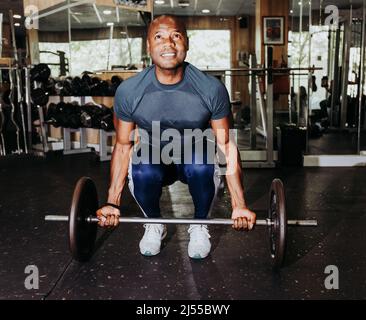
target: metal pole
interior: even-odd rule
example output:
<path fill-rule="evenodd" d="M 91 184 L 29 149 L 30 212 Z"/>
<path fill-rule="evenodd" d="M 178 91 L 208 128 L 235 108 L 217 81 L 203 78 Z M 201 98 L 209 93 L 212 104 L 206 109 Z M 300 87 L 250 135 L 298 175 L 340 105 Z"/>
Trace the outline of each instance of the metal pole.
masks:
<path fill-rule="evenodd" d="M 30 69 L 27 67 L 24 68 L 25 72 L 25 103 L 27 107 L 27 120 L 28 140 L 29 148 L 32 149 L 33 142 L 32 139 L 32 114 L 31 107 L 32 109 L 31 102 L 31 96 L 30 94 L 31 90 Z"/>
<path fill-rule="evenodd" d="M 334 112 L 335 104 L 339 104 L 339 99 L 338 95 L 339 95 L 338 89 L 339 77 L 339 60 L 340 38 L 341 28 L 339 24 L 336 31 L 336 41 L 335 46 L 334 61 L 333 86 L 332 84 L 331 101 L 330 120 L 331 126 L 334 126 Z"/>
<path fill-rule="evenodd" d="M 301 106 L 301 92 L 300 88 L 301 86 L 300 84 L 301 78 L 302 77 L 298 76 L 298 90 L 296 104 L 297 122 L 297 126 L 300 126 Z M 301 49 L 302 37 L 302 28 L 303 18 L 302 20 L 303 12 L 303 6 L 302 2 L 303 1 L 299 2 L 300 9 L 299 30 L 299 45 Z M 301 67 L 302 53 L 300 49 L 299 55 L 299 59 L 298 63 L 300 69 Z"/>
<path fill-rule="evenodd" d="M 71 13 L 70 4 L 70 0 L 68 0 L 68 28 L 69 46 L 69 75 L 72 75 L 72 47 L 71 41 L 72 43 L 71 23 Z"/>
<path fill-rule="evenodd" d="M 365 73 L 364 75 L 365 69 L 365 38 L 366 10 L 366 0 L 363 0 L 363 13 L 362 22 L 361 43 L 361 48 L 360 75 L 360 79 L 359 86 L 361 86 L 360 95 L 359 93 L 358 110 L 359 108 L 358 117 L 358 134 L 357 153 L 360 154 L 361 150 L 361 122 L 362 116 L 361 118 L 362 106 L 362 97 L 364 93 L 365 77 Z M 364 128 L 366 125 L 366 119 L 364 119 L 365 125 L 364 123 Z M 366 110 L 363 111 L 366 113 Z"/>
<path fill-rule="evenodd" d="M 3 31 L 3 13 L 0 13 L 0 57 L 2 57 L 2 47 Z M 0 86 L 2 83 L 2 71 L 0 68 Z"/>
<path fill-rule="evenodd" d="M 217 225 L 233 225 L 234 221 L 231 219 L 186 219 L 164 218 L 134 218 L 119 218 L 119 223 L 134 223 L 169 224 L 194 224 Z M 317 226 L 317 220 L 288 220 L 286 225 L 297 226 Z M 66 216 L 48 215 L 45 217 L 45 221 L 64 222 L 68 222 L 70 217 Z M 266 226 L 274 224 L 268 219 L 258 219 L 255 225 L 262 226 Z M 99 219 L 95 217 L 88 217 L 86 222 L 92 223 L 99 222 Z"/>
<path fill-rule="evenodd" d="M 105 70 L 109 70 L 110 58 L 111 50 L 111 46 L 113 38 L 114 28 L 114 24 L 111 24 L 110 29 L 110 34 L 108 48 L 107 65 L 107 69 Z"/>
<path fill-rule="evenodd" d="M 251 96 L 250 101 L 251 123 L 251 137 L 250 141 L 252 150 L 256 150 L 257 142 L 256 144 L 257 126 L 257 100 L 256 81 L 257 81 L 256 77 L 257 77 L 255 72 L 252 72 L 251 77 L 250 75 L 251 83 Z M 251 55 L 251 68 L 255 68 L 256 66 L 256 59 L 255 54 Z"/>
<path fill-rule="evenodd" d="M 348 18 L 350 19 L 349 23 L 344 23 L 344 47 L 342 61 L 342 85 L 341 98 L 342 96 L 340 115 L 340 129 L 346 129 L 347 114 L 348 102 L 347 97 L 348 85 L 349 63 L 350 49 L 351 45 L 352 23 L 352 15 Z"/>
<path fill-rule="evenodd" d="M 305 118 L 306 132 L 306 142 L 305 149 L 306 154 L 310 153 L 309 152 L 309 115 L 310 111 L 311 97 L 313 93 L 312 86 L 312 80 L 313 72 L 309 72 L 308 77 L 308 88 L 307 92 L 308 94 L 308 98 L 306 112 Z M 311 68 L 311 60 L 312 54 L 311 56 L 312 42 L 312 2 L 309 2 L 309 56 L 308 58 L 309 68 Z"/>
<path fill-rule="evenodd" d="M 274 112 L 273 107 L 273 74 L 271 69 L 273 66 L 273 48 L 268 46 L 267 61 L 267 65 L 269 69 L 267 73 L 267 92 L 266 96 L 267 120 L 267 162 L 268 163 L 272 164 L 274 160 L 273 153 L 273 116 Z"/>

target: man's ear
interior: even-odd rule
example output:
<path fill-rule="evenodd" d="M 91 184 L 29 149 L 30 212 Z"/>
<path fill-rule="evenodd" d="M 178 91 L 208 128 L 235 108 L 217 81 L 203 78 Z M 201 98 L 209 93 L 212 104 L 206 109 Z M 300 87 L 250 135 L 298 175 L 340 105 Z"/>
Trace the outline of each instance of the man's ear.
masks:
<path fill-rule="evenodd" d="M 150 51 L 150 47 L 149 40 L 146 40 L 146 44 L 147 52 L 148 55 L 151 55 Z"/>

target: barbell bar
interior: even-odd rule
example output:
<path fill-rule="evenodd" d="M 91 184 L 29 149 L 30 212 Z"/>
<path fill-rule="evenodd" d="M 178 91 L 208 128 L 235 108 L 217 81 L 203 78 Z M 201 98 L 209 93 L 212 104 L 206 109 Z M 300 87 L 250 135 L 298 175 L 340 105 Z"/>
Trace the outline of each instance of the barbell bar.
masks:
<path fill-rule="evenodd" d="M 82 262 L 89 260 L 94 252 L 94 248 L 97 234 L 97 225 L 98 219 L 95 214 L 99 207 L 97 190 L 93 180 L 87 177 L 82 177 L 78 181 L 74 190 L 72 200 L 70 212 L 69 216 L 45 215 L 45 221 L 69 222 L 69 244 L 72 257 L 76 260 Z M 280 179 L 273 179 L 269 192 L 269 197 L 268 218 L 256 221 L 256 226 L 266 226 L 268 229 L 270 255 L 273 269 L 278 269 L 282 266 L 286 249 L 287 226 L 301 226 L 312 227 L 317 226 L 317 220 L 287 220 L 285 194 L 283 183 Z M 148 223 L 171 224 L 196 224 L 219 225 L 233 225 L 233 219 L 198 219 L 154 218 L 124 217 L 119 218 L 120 223 Z"/>
<path fill-rule="evenodd" d="M 138 223 L 161 224 L 196 224 L 219 225 L 233 225 L 233 219 L 187 219 L 177 218 L 179 219 L 171 218 L 141 218 L 129 217 L 121 218 L 120 216 L 119 221 L 121 223 Z M 317 220 L 288 220 L 287 223 L 288 226 L 308 226 L 312 227 L 317 226 Z M 46 221 L 63 222 L 69 222 L 69 216 L 53 215 L 48 215 L 44 217 Z M 258 226 L 267 226 L 273 224 L 269 219 L 257 219 L 255 225 Z M 100 219 L 90 216 L 85 219 L 89 223 L 98 223 Z"/>

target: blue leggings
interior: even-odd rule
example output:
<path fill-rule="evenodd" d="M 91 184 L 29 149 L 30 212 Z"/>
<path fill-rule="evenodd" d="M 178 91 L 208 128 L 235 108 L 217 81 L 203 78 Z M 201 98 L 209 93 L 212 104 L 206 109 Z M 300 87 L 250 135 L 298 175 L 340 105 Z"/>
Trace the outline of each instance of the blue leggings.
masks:
<path fill-rule="evenodd" d="M 161 164 L 132 164 L 130 178 L 132 177 L 132 187 L 130 182 L 130 188 L 136 200 L 146 216 L 150 218 L 156 218 L 160 217 L 160 198 L 162 194 L 162 187 L 173 184 L 177 179 L 188 185 L 195 209 L 195 218 L 199 219 L 203 219 L 207 218 L 215 196 L 217 189 L 219 183 L 215 177 L 215 164 L 175 164 L 173 163 L 169 165 Z"/>

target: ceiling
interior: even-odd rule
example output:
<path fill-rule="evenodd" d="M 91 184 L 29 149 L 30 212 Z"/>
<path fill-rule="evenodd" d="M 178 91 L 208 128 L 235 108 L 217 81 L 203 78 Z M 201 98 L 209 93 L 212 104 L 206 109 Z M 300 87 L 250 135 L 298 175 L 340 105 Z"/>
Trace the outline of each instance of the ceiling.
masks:
<path fill-rule="evenodd" d="M 117 9 L 105 6 L 94 6 L 91 4 L 86 4 L 72 8 L 70 11 L 70 21 L 72 29 L 104 28 L 108 28 L 107 23 L 112 23 L 116 26 L 143 26 L 145 25 L 140 13 L 132 10 Z M 53 31 L 64 31 L 68 30 L 68 10 L 64 10 L 40 19 L 39 25 L 41 32 L 42 30 Z M 102 13 L 107 10 L 111 12 L 108 14 Z"/>
<path fill-rule="evenodd" d="M 158 15 L 163 14 L 189 15 L 188 16 L 196 15 L 200 16 L 201 15 L 231 16 L 248 15 L 255 15 L 255 0 L 163 0 L 166 2 L 161 5 L 154 4 L 154 14 Z M 188 7 L 182 7 L 178 4 L 182 2 L 186 2 L 190 3 Z M 210 13 L 202 13 L 202 9 L 206 9 L 210 10 Z"/>

